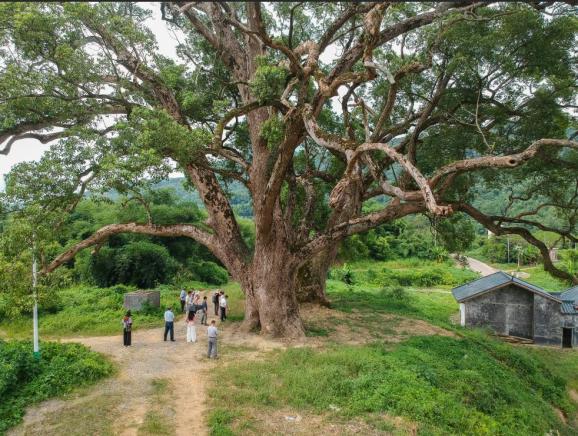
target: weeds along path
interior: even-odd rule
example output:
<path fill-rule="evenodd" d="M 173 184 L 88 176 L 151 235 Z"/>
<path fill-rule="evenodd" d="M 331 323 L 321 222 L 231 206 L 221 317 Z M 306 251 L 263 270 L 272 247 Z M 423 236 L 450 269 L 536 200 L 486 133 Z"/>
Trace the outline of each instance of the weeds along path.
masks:
<path fill-rule="evenodd" d="M 62 342 L 79 342 L 110 357 L 118 366 L 118 374 L 95 386 L 81 390 L 62 399 L 53 399 L 28 408 L 23 424 L 10 431 L 9 435 L 87 435 L 145 435 L 149 434 L 204 435 L 208 434 L 206 423 L 208 411 L 206 398 L 208 390 L 220 388 L 207 385 L 211 369 L 234 357 L 234 353 L 241 349 L 255 351 L 251 353 L 244 353 L 244 359 L 259 359 L 262 353 L 286 345 L 256 335 L 239 333 L 236 323 L 220 327 L 220 354 L 225 356 L 217 361 L 206 359 L 206 327 L 197 324 L 197 344 L 186 343 L 185 324 L 180 318 L 175 324 L 175 342 L 163 341 L 163 328 L 133 331 L 132 346 L 127 348 L 122 345 L 122 336 L 79 337 L 63 339 Z"/>
<path fill-rule="evenodd" d="M 348 314 L 307 304 L 301 309 L 304 320 L 324 330 L 323 336 L 304 338 L 298 341 L 273 340 L 259 335 L 241 332 L 239 323 L 230 323 L 220 326 L 219 361 L 206 359 L 206 327 L 197 325 L 197 344 L 186 343 L 184 322 L 180 318 L 175 325 L 175 342 L 163 342 L 163 328 L 133 331 L 132 347 L 126 348 L 122 345 L 122 336 L 83 337 L 63 339 L 68 342 L 79 342 L 110 357 L 117 365 L 119 373 L 95 386 L 82 389 L 64 398 L 50 400 L 28 408 L 23 424 L 10 431 L 10 435 L 153 435 L 208 435 L 207 422 L 210 390 L 222 387 L 210 385 L 210 372 L 217 367 L 239 361 L 259 361 L 273 350 L 305 346 L 323 349 L 328 343 L 361 344 L 379 340 L 395 343 L 414 335 L 452 335 L 452 333 L 421 320 L 409 319 L 396 315 L 353 312 Z"/>

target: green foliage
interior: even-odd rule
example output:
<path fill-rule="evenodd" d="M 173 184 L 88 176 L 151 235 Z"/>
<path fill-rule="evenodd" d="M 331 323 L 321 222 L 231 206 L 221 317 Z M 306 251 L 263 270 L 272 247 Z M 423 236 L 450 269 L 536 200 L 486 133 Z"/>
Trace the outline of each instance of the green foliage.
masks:
<path fill-rule="evenodd" d="M 559 254 L 562 261 L 563 269 L 573 275 L 578 275 L 578 249 L 570 249 L 566 250 L 559 250 Z"/>
<path fill-rule="evenodd" d="M 402 416 L 419 423 L 419 434 L 541 434 L 565 428 L 555 415 L 552 406 L 568 410 L 569 405 L 563 379 L 556 376 L 526 352 L 488 339 L 479 338 L 463 339 L 432 336 L 428 337 L 414 337 L 392 348 L 377 344 L 368 346 L 341 346 L 319 351 L 308 348 L 294 348 L 286 351 L 274 353 L 265 361 L 247 363 L 241 360 L 216 370 L 213 377 L 232 389 L 212 391 L 212 397 L 229 411 L 238 410 L 239 404 L 262 408 L 289 408 L 316 413 L 324 413 L 337 406 L 341 418 L 359 418 L 372 413 L 387 413 L 391 415 Z M 230 425 L 233 417 L 229 416 L 221 425 Z"/>
<path fill-rule="evenodd" d="M 463 253 L 470 248 L 476 236 L 475 227 L 471 219 L 467 218 L 464 214 L 458 213 L 453 215 L 449 218 L 443 219 L 439 222 L 435 226 L 441 241 L 446 249 L 451 253 Z"/>
<path fill-rule="evenodd" d="M 26 407 L 34 403 L 69 392 L 77 387 L 93 383 L 113 372 L 113 366 L 102 356 L 79 344 L 65 344 L 46 342 L 40 342 L 41 359 L 37 360 L 33 357 L 32 348 L 32 343 L 27 341 L 13 341 L 5 342 L 0 339 L 0 399 L 0 433 L 4 433 L 9 428 L 19 423 L 23 417 Z"/>
<path fill-rule="evenodd" d="M 277 149 L 277 148 L 282 141 L 285 135 L 285 125 L 281 117 L 277 116 L 273 116 L 263 123 L 261 130 L 261 136 L 266 139 L 267 143 L 267 147 L 271 150 Z"/>
<path fill-rule="evenodd" d="M 127 244 L 118 249 L 104 248 L 91 257 L 90 268 L 97 286 L 106 287 L 119 283 L 130 284 L 143 288 L 152 288 L 158 284 L 167 282 L 172 276 L 176 268 L 176 264 L 165 247 L 146 241 L 136 241 Z"/>
<path fill-rule="evenodd" d="M 535 264 L 541 260 L 541 256 L 538 249 L 521 238 L 516 236 L 509 237 L 496 237 L 486 238 L 482 237 L 477 240 L 477 246 L 470 253 L 475 256 L 479 255 L 479 257 L 488 261 L 496 263 L 516 263 L 519 258 L 520 265 L 530 265 Z M 509 245 L 509 254 L 508 251 L 508 243 Z"/>
<path fill-rule="evenodd" d="M 175 268 L 175 264 L 166 248 L 146 241 L 138 241 L 123 246 L 116 257 L 116 263 L 115 268 L 117 275 L 117 281 L 120 283 L 133 284 L 142 288 L 151 288 L 160 283 L 165 283 L 172 274 Z"/>
<path fill-rule="evenodd" d="M 257 60 L 259 64 L 251 82 L 251 89 L 256 98 L 262 102 L 280 98 L 285 87 L 288 75 L 288 70 L 280 66 L 272 64 L 265 58 L 261 58 Z"/>
<path fill-rule="evenodd" d="M 210 284 L 217 285 L 227 284 L 228 280 L 228 271 L 215 263 L 210 261 L 192 261 L 189 265 L 190 270 L 196 280 L 202 281 Z"/>
<path fill-rule="evenodd" d="M 344 267 L 331 269 L 329 278 L 345 282 L 344 277 L 345 270 L 355 278 L 354 283 L 360 284 L 365 283 L 381 286 L 390 287 L 406 286 L 421 287 L 450 286 L 457 286 L 477 278 L 477 274 L 469 270 L 456 267 L 451 261 L 438 262 L 426 261 L 416 258 L 411 258 L 402 260 L 379 263 L 361 261 L 345 265 Z"/>

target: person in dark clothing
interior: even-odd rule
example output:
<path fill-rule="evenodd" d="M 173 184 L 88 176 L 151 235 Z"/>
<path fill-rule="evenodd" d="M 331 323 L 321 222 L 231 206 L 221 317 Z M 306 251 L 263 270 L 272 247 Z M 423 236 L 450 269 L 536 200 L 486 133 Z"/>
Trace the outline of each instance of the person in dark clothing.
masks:
<path fill-rule="evenodd" d="M 124 317 L 122 322 L 123 326 L 123 345 L 126 346 L 131 346 L 131 335 L 132 325 L 131 310 L 127 311 Z"/>
<path fill-rule="evenodd" d="M 207 316 L 208 308 L 207 297 L 205 296 L 204 295 L 203 300 L 201 306 L 202 313 L 201 322 L 202 325 L 208 325 L 207 322 Z"/>
<path fill-rule="evenodd" d="M 219 291 L 215 291 L 212 296 L 212 301 L 214 305 L 214 310 L 215 316 L 218 316 L 219 314 L 219 303 L 220 293 Z"/>

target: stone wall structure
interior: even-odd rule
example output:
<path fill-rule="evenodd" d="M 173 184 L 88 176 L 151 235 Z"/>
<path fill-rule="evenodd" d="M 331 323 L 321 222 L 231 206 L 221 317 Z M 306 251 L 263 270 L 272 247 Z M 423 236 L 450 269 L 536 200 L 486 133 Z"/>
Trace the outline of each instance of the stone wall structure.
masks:
<path fill-rule="evenodd" d="M 138 311 L 142 309 L 143 306 L 147 301 L 149 306 L 156 307 L 160 307 L 160 291 L 152 290 L 138 290 L 138 291 L 126 293 L 124 296 L 124 301 L 123 305 L 125 309 Z"/>

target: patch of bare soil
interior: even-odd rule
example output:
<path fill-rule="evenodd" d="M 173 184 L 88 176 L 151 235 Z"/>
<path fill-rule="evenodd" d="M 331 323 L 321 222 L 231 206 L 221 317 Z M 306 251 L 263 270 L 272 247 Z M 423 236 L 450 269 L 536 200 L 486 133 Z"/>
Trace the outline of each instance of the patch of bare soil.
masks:
<path fill-rule="evenodd" d="M 393 314 L 367 313 L 355 311 L 348 313 L 341 312 L 324 307 L 313 305 L 304 305 L 301 309 L 301 314 L 306 326 L 324 330 L 325 335 L 310 338 L 310 345 L 323 346 L 328 341 L 354 345 L 368 343 L 378 340 L 394 343 L 400 342 L 407 339 L 411 336 L 428 335 L 455 336 L 453 332 L 433 325 L 425 321 L 408 318 Z"/>
<path fill-rule="evenodd" d="M 319 415 L 301 413 L 290 409 L 281 409 L 283 410 L 269 411 L 265 412 L 256 410 L 249 410 L 245 412 L 251 419 L 252 424 L 250 430 L 244 430 L 242 434 L 255 435 L 265 434 L 270 435 L 355 435 L 380 436 L 393 434 L 400 435 L 417 435 L 417 425 L 399 417 L 395 417 L 385 414 L 371 416 L 370 422 L 354 419 L 345 419 L 338 416 L 339 412 L 327 413 Z"/>

